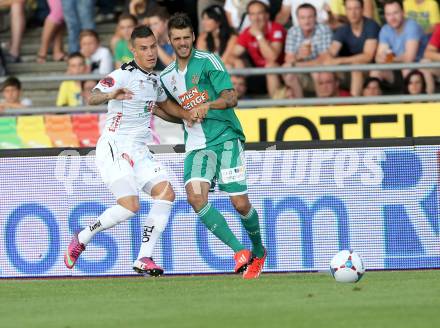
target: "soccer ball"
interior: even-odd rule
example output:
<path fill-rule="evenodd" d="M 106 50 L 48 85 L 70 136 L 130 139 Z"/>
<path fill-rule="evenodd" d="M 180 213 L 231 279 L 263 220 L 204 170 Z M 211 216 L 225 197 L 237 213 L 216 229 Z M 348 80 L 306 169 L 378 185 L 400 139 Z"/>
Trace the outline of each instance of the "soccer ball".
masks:
<path fill-rule="evenodd" d="M 335 279 L 338 282 L 353 283 L 359 281 L 363 275 L 365 271 L 365 267 L 362 259 L 359 254 L 353 251 L 349 250 L 344 250 L 337 253 L 332 259 L 330 263 L 330 268 L 332 275 Z"/>

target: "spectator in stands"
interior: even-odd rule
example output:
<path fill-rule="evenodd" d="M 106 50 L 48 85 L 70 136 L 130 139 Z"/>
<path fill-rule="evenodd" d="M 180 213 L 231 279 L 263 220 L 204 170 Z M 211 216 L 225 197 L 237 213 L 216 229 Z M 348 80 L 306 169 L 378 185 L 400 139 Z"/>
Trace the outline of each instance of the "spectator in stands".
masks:
<path fill-rule="evenodd" d="M 46 62 L 47 53 L 50 45 L 53 41 L 52 59 L 55 61 L 64 61 L 65 55 L 63 48 L 63 28 L 64 20 L 62 7 L 61 0 L 47 0 L 50 9 L 50 13 L 46 18 L 44 22 L 43 32 L 42 33 L 40 46 L 37 57 L 37 63 L 41 64 Z"/>
<path fill-rule="evenodd" d="M 345 0 L 345 10 L 349 23 L 343 25 L 336 30 L 325 60 L 325 64 L 329 65 L 352 64 L 364 64 L 371 63 L 374 59 L 377 47 L 380 28 L 378 24 L 373 20 L 363 16 L 363 0 Z M 363 81 L 365 73 L 358 71 L 351 71 L 351 84 L 350 91 L 353 96 L 360 96 L 362 92 Z"/>
<path fill-rule="evenodd" d="M 95 30 L 95 24 L 94 19 L 95 9 L 94 11 L 95 4 L 95 0 L 62 0 L 62 4 L 65 21 L 67 27 L 68 37 L 68 48 L 69 54 L 80 51 L 79 38 L 80 32 L 83 30 Z"/>
<path fill-rule="evenodd" d="M 424 33 L 422 27 L 411 18 L 405 19 L 404 14 L 403 6 L 400 0 L 386 0 L 384 8 L 385 13 L 385 17 L 387 24 L 381 28 L 379 36 L 379 44 L 375 57 L 376 63 L 382 64 L 394 62 L 397 63 L 409 63 L 417 61 L 422 57 L 424 48 L 422 44 Z M 370 75 L 391 83 L 395 83 L 395 77 L 392 71 L 372 71 Z M 410 72 L 407 70 L 403 70 L 402 73 L 404 77 Z"/>
<path fill-rule="evenodd" d="M 239 99 L 243 99 L 246 98 L 247 89 L 247 85 L 245 77 L 240 75 L 231 75 L 231 81 L 237 94 L 237 98 Z"/>
<path fill-rule="evenodd" d="M 423 28 L 425 33 L 432 33 L 435 25 L 440 22 L 440 16 L 439 7 L 438 3 L 434 0 L 404 0 L 404 9 L 406 17 L 415 20 Z"/>
<path fill-rule="evenodd" d="M 79 38 L 80 40 L 80 51 L 86 60 L 86 64 L 89 72 L 104 75 L 109 74 L 113 69 L 113 62 L 112 55 L 109 49 L 105 47 L 100 46 L 100 40 L 98 34 L 93 30 L 83 30 L 80 34 Z"/>
<path fill-rule="evenodd" d="M 417 70 L 412 70 L 412 71 L 408 73 L 404 80 L 404 94 L 413 95 L 426 94 L 427 92 L 426 84 L 425 80 L 424 75 L 421 71 Z"/>
<path fill-rule="evenodd" d="M 331 8 L 330 19 L 330 25 L 333 30 L 348 22 L 346 15 L 346 11 L 345 0 L 329 0 L 330 10 Z M 364 0 L 363 11 L 363 16 L 375 20 L 378 24 L 382 24 L 381 23 L 380 17 L 377 9 L 376 0 Z"/>
<path fill-rule="evenodd" d="M 157 70 L 162 70 L 172 62 L 175 58 L 174 51 L 169 41 L 167 23 L 168 25 L 169 14 L 167 10 L 163 7 L 157 6 L 147 13 L 147 21 L 149 26 L 153 32 L 158 42 L 158 59 L 157 64 L 155 68 Z"/>
<path fill-rule="evenodd" d="M 130 14 L 122 14 L 118 20 L 118 33 L 122 38 L 117 41 L 115 47 L 114 55 L 115 67 L 118 68 L 124 63 L 131 61 L 134 58 L 132 53 L 130 50 L 130 42 L 131 34 L 134 28 L 137 24 L 137 20 L 136 17 Z"/>
<path fill-rule="evenodd" d="M 285 60 L 284 67 L 290 67 L 295 66 L 299 67 L 316 66 L 321 64 L 323 58 L 331 43 L 332 33 L 328 26 L 317 22 L 317 12 L 315 7 L 308 3 L 304 3 L 297 7 L 296 16 L 297 16 L 298 26 L 294 26 L 289 29 L 286 37 L 285 56 Z M 312 76 L 316 78 L 316 74 L 284 74 L 283 78 L 286 85 L 291 91 L 293 98 L 302 98 L 304 89 L 311 92 L 315 91 L 315 81 L 311 79 Z"/>
<path fill-rule="evenodd" d="M 286 34 L 284 27 L 277 23 L 269 21 L 269 7 L 265 4 L 259 1 L 249 1 L 247 9 L 248 14 L 250 19 L 251 25 L 247 28 L 239 35 L 237 43 L 234 49 L 234 55 L 238 57 L 245 55 L 246 51 L 250 58 L 251 65 L 257 67 L 273 67 L 278 66 L 283 63 L 284 54 L 283 50 Z M 267 91 L 271 97 L 279 85 L 279 76 L 270 74 L 266 76 Z M 252 76 L 253 82 L 253 86 L 259 86 L 258 78 Z M 236 66 L 241 65 L 237 60 Z"/>
<path fill-rule="evenodd" d="M 22 37 L 25 30 L 26 23 L 25 10 L 25 0 L 11 0 L 5 5 L 10 7 L 11 25 L 11 38 L 9 46 L 9 53 L 5 53 L 4 55 L 6 62 L 15 63 L 21 62 L 20 52 Z"/>
<path fill-rule="evenodd" d="M 363 96 L 381 96 L 383 93 L 382 89 L 381 82 L 378 78 L 371 77 L 367 77 L 363 85 L 362 97 Z"/>
<path fill-rule="evenodd" d="M 92 90 L 94 89 L 97 84 L 97 81 L 95 80 L 84 80 L 86 81 L 81 81 L 81 105 L 86 105 L 89 103 L 89 99 L 91 95 Z"/>
<path fill-rule="evenodd" d="M 424 53 L 424 57 L 423 61 L 427 62 L 431 61 L 435 62 L 440 61 L 440 24 L 437 24 L 426 48 Z M 433 77 L 440 78 L 440 69 L 431 69 L 427 71 L 431 74 L 427 75 L 425 73 L 425 79 L 427 83 L 429 92 L 429 86 L 434 83 Z"/>
<path fill-rule="evenodd" d="M 75 81 L 72 80 L 68 81 L 63 81 L 60 86 L 57 97 L 56 106 L 67 106 L 72 107 L 81 105 L 81 94 L 82 90 L 80 81 Z M 86 73 L 86 64 L 84 56 L 80 53 L 74 53 L 69 55 L 67 63 L 67 68 L 66 75 L 80 75 Z"/>
<path fill-rule="evenodd" d="M 214 5 L 222 6 L 223 9 L 224 4 L 224 0 L 197 0 L 197 15 L 199 22 L 203 21 L 202 20 L 202 15 L 206 8 L 210 7 Z M 203 30 L 201 24 L 199 26 L 199 35 Z"/>
<path fill-rule="evenodd" d="M 351 95 L 348 91 L 340 89 L 339 85 L 339 81 L 337 77 L 334 73 L 328 72 L 318 72 L 317 75 L 317 83 L 316 96 L 320 98 L 335 97 L 348 97 Z"/>
<path fill-rule="evenodd" d="M 203 31 L 197 38 L 196 48 L 200 50 L 206 50 L 218 54 L 226 66 L 227 67 L 234 67 L 235 58 L 233 55 L 233 51 L 237 38 L 237 37 L 233 29 L 229 26 L 223 7 L 215 5 L 205 9 L 202 14 L 202 21 Z"/>
<path fill-rule="evenodd" d="M 1 89 L 3 97 L 0 101 L 0 111 L 7 109 L 11 109 L 28 107 L 32 105 L 32 100 L 25 98 L 21 98 L 22 90 L 21 86 L 21 82 L 15 77 L 10 76 L 3 83 Z"/>
<path fill-rule="evenodd" d="M 287 24 L 291 17 L 293 26 L 299 26 L 299 22 L 297 16 L 297 10 L 300 5 L 307 3 L 311 5 L 316 9 L 317 15 L 317 22 L 321 24 L 327 24 L 329 19 L 329 14 L 330 8 L 327 0 L 283 0 L 281 9 L 277 15 L 275 21 L 283 25 Z"/>
<path fill-rule="evenodd" d="M 249 0 L 236 1 L 234 0 L 225 0 L 224 9 L 230 26 L 234 28 L 237 32 L 241 32 L 245 30 L 250 25 L 250 21 L 248 15 L 249 15 L 247 9 L 250 2 Z M 263 3 L 270 7 L 270 1 L 268 0 L 259 0 Z"/>

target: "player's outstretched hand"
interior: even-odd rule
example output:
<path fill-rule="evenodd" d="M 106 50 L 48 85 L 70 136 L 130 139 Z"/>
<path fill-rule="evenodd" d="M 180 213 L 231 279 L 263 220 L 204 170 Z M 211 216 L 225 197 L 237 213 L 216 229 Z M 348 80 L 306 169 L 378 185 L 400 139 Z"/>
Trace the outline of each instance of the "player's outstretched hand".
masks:
<path fill-rule="evenodd" d="M 125 88 L 122 88 L 115 90 L 109 94 L 111 99 L 120 100 L 128 100 L 132 99 L 133 95 L 133 92 Z"/>

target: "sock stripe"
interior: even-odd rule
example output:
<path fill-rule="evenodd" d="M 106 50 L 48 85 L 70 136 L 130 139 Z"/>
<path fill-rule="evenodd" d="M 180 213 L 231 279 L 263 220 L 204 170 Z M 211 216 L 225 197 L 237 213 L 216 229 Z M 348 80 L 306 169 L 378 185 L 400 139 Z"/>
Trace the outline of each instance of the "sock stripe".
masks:
<path fill-rule="evenodd" d="M 240 215 L 241 219 L 246 220 L 250 218 L 255 212 L 255 210 L 252 206 L 251 208 L 248 213 L 249 214 L 247 214 L 244 216 Z"/>
<path fill-rule="evenodd" d="M 208 203 L 197 213 L 199 217 L 201 217 L 205 215 L 209 210 L 211 208 L 211 204 L 209 203 Z"/>

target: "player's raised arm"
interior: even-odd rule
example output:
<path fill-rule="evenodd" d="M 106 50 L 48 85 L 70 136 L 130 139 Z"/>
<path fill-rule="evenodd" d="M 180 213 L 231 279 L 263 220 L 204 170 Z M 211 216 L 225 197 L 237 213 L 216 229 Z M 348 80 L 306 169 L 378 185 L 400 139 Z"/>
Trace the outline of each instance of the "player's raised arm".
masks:
<path fill-rule="evenodd" d="M 99 105 L 104 103 L 110 100 L 128 100 L 132 98 L 133 94 L 134 93 L 129 90 L 125 88 L 123 88 L 117 89 L 111 92 L 105 93 L 100 90 L 96 88 L 92 90 L 92 94 L 89 100 L 88 104 L 91 105 Z"/>

